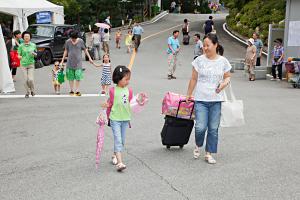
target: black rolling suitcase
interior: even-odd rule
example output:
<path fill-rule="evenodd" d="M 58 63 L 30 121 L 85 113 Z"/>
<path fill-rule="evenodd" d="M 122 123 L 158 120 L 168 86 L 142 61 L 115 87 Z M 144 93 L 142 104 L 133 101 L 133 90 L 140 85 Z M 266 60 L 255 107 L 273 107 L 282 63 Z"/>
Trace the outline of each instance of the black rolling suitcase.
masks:
<path fill-rule="evenodd" d="M 190 119 L 183 119 L 171 116 L 165 116 L 165 121 L 161 134 L 162 144 L 166 146 L 168 149 L 172 146 L 178 146 L 182 149 L 184 145 L 188 143 L 190 136 L 194 126 L 194 120 L 191 119 L 193 114 L 194 106 L 193 108 L 190 117 Z M 181 103 L 185 101 L 180 101 L 178 107 L 176 116 L 178 115 L 178 111 Z"/>
<path fill-rule="evenodd" d="M 183 44 L 185 45 L 189 45 L 190 36 L 187 34 L 185 35 L 183 35 Z"/>

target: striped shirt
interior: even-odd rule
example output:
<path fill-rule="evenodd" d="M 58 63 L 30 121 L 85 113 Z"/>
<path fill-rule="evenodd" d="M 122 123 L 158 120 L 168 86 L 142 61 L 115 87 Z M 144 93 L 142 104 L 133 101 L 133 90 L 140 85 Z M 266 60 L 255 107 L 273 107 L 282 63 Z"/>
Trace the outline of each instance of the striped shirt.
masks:
<path fill-rule="evenodd" d="M 110 85 L 111 83 L 111 64 L 109 63 L 103 63 L 103 67 L 101 81 L 101 85 Z"/>

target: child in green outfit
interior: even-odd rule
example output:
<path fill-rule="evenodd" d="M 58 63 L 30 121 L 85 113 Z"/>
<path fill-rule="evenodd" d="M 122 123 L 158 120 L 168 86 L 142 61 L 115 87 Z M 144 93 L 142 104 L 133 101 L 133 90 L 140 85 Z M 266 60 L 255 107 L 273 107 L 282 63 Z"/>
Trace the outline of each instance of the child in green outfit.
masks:
<path fill-rule="evenodd" d="M 110 89 L 108 103 L 103 104 L 103 107 L 111 108 L 111 111 L 109 115 L 110 123 L 112 130 L 114 138 L 114 153 L 112 157 L 112 163 L 117 166 L 117 171 L 121 172 L 125 169 L 127 165 L 123 164 L 121 151 L 123 151 L 125 142 L 125 133 L 128 126 L 129 128 L 129 123 L 131 116 L 130 101 L 132 97 L 132 90 L 127 87 L 129 83 L 131 74 L 130 70 L 124 66 L 117 66 L 113 73 L 113 81 L 116 85 L 115 87 Z"/>

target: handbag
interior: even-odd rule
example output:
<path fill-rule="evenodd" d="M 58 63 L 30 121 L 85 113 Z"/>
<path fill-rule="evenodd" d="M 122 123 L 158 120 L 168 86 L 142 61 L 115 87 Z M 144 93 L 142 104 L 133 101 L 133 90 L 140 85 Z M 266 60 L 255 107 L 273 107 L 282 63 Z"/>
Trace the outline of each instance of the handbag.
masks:
<path fill-rule="evenodd" d="M 35 69 L 38 69 L 44 67 L 44 66 L 41 60 L 39 59 L 38 58 L 35 62 Z"/>
<path fill-rule="evenodd" d="M 65 82 L 65 75 L 63 71 L 64 70 L 60 70 L 57 75 L 57 81 L 61 84 Z"/>
<path fill-rule="evenodd" d="M 193 102 L 188 103 L 184 102 L 179 107 L 179 102 L 182 101 L 186 101 L 187 96 L 178 94 L 171 92 L 167 92 L 164 97 L 162 104 L 162 114 L 179 118 L 186 119 L 195 119 L 194 104 Z M 190 116 L 191 114 L 192 112 L 192 116 Z"/>
<path fill-rule="evenodd" d="M 17 50 L 11 50 L 10 53 L 10 64 L 12 68 L 16 68 L 20 66 L 20 59 L 18 58 L 18 54 Z"/>
<path fill-rule="evenodd" d="M 221 117 L 220 126 L 223 127 L 237 127 L 241 126 L 245 124 L 243 110 L 243 101 L 241 100 L 237 100 L 233 92 L 231 84 L 229 84 L 229 90 L 231 99 L 228 99 L 225 89 L 224 92 L 224 96 L 225 100 L 226 101 L 222 102 L 221 113 Z"/>

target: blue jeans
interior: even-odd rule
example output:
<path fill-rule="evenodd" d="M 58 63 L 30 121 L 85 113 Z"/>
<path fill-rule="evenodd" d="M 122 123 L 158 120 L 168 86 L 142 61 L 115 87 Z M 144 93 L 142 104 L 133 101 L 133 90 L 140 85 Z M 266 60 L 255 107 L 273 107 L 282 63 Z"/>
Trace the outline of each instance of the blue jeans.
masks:
<path fill-rule="evenodd" d="M 221 112 L 221 102 L 210 102 L 196 101 L 195 104 L 195 115 L 196 119 L 195 132 L 195 138 L 196 144 L 198 147 L 202 147 L 203 145 L 206 131 L 207 129 L 206 146 L 205 148 L 206 152 L 214 153 L 217 153 L 218 137 L 218 130 L 220 122 Z"/>
<path fill-rule="evenodd" d="M 125 138 L 126 128 L 129 127 L 129 121 L 118 121 L 110 120 L 110 123 L 112 130 L 114 138 L 114 152 L 122 152 L 124 148 L 125 140 Z"/>

